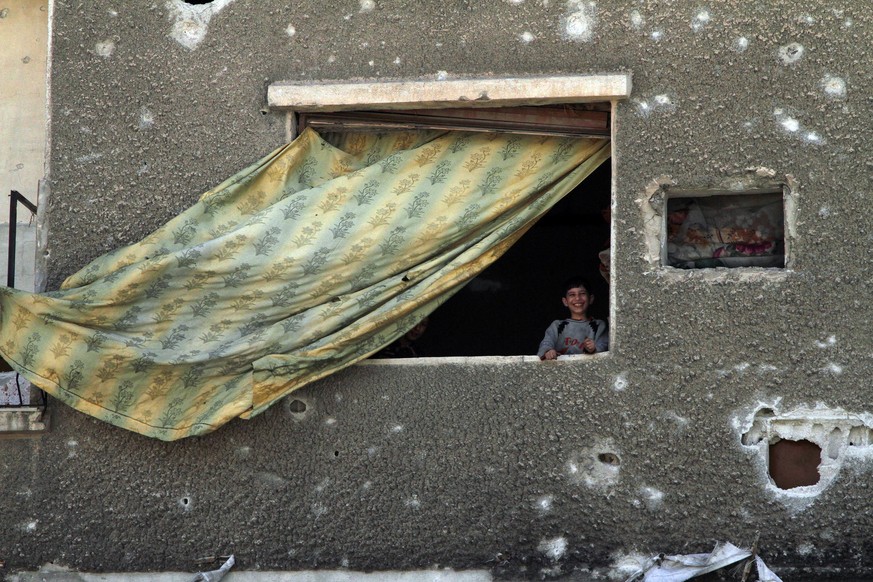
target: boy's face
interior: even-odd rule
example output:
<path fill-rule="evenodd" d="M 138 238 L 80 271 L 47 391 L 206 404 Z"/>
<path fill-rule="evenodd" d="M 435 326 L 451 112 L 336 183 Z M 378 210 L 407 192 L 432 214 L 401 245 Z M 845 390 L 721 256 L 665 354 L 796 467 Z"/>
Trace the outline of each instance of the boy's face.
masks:
<path fill-rule="evenodd" d="M 583 287 L 574 287 L 567 290 L 566 294 L 562 299 L 563 304 L 569 309 L 572 319 L 581 319 L 587 317 L 587 311 L 589 307 L 593 302 L 594 297 Z"/>

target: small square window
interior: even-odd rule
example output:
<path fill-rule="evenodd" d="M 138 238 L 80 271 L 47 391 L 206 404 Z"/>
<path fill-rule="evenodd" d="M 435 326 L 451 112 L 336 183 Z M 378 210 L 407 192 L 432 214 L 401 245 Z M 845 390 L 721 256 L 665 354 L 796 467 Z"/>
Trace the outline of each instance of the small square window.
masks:
<path fill-rule="evenodd" d="M 784 268 L 786 263 L 785 238 L 785 212 L 782 191 L 759 191 L 703 193 L 702 192 L 669 192 L 666 202 L 661 256 L 663 265 L 682 269 L 754 267 Z"/>

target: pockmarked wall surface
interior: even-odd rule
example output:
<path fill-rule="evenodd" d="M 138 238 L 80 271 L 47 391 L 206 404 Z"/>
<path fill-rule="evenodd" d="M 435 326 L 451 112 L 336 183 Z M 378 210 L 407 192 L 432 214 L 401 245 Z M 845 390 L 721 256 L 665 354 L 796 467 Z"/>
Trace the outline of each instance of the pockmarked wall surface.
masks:
<path fill-rule="evenodd" d="M 602 574 L 625 580 L 640 556 L 708 551 L 716 539 L 750 547 L 757 536 L 762 557 L 788 579 L 870 575 L 871 387 L 873 372 L 871 266 L 863 251 L 873 240 L 870 194 L 871 78 L 867 67 L 873 15 L 855 2 L 634 3 L 607 1 L 323 1 L 221 0 L 195 7 L 176 0 L 156 3 L 54 2 L 50 198 L 46 201 L 49 289 L 94 257 L 143 236 L 194 202 L 200 194 L 284 141 L 285 116 L 265 109 L 267 86 L 272 82 L 631 72 L 633 95 L 615 108 L 611 353 L 591 359 L 543 363 L 520 358 L 362 364 L 308 387 L 251 421 L 239 421 L 202 438 L 162 444 L 102 424 L 54 403 L 51 432 L 24 439 L 0 439 L 0 477 L 7 500 L 0 509 L 0 555 L 8 571 L 54 562 L 84 571 L 192 570 L 199 557 L 235 553 L 239 569 L 354 569 L 485 568 L 505 578 Z M 779 272 L 755 270 L 676 272 L 659 267 L 657 226 L 662 193 L 671 188 L 688 190 L 785 189 L 789 268 Z M 769 479 L 765 452 L 778 439 L 809 441 L 823 448 L 818 484 L 782 490 Z"/>

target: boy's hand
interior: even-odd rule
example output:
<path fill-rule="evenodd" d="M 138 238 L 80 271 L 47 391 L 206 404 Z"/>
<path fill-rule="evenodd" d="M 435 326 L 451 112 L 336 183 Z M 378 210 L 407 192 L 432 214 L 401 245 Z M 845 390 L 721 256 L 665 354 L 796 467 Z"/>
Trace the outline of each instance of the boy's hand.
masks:
<path fill-rule="evenodd" d="M 582 346 L 586 353 L 593 354 L 596 350 L 596 346 L 592 338 L 588 337 L 583 341 Z"/>
<path fill-rule="evenodd" d="M 557 354 L 556 350 L 552 349 L 550 349 L 540 358 L 543 360 L 556 360 L 558 354 Z"/>

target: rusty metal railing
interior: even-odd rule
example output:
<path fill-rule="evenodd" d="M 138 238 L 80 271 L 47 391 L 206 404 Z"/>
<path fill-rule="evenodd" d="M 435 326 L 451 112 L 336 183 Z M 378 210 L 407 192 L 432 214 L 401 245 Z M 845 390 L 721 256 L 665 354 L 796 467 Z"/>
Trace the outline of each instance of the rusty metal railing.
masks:
<path fill-rule="evenodd" d="M 17 208 L 19 203 L 25 206 L 30 212 L 35 214 L 37 210 L 37 206 L 31 202 L 16 190 L 12 190 L 10 194 L 9 217 L 9 236 L 7 262 L 7 287 L 14 287 L 15 277 L 16 242 L 17 232 Z"/>

